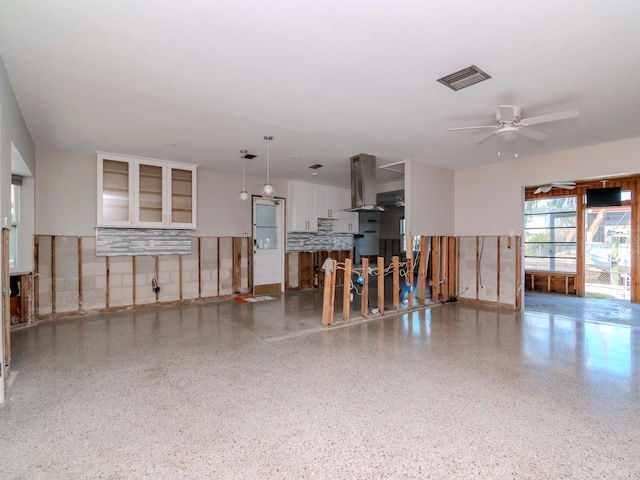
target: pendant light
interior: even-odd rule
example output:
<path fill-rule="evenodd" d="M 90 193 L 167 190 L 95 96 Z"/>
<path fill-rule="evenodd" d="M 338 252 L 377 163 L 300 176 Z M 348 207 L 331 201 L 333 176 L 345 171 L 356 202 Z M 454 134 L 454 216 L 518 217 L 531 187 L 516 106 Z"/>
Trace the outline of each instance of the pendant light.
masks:
<path fill-rule="evenodd" d="M 274 189 L 270 182 L 270 143 L 273 139 L 273 137 L 269 135 L 265 135 L 263 139 L 267 141 L 267 183 L 264 184 L 262 192 L 263 196 L 270 198 L 275 194 Z"/>
<path fill-rule="evenodd" d="M 240 152 L 242 160 L 242 190 L 239 197 L 241 200 L 246 201 L 249 197 L 249 195 L 245 187 L 245 161 L 246 155 L 248 151 L 245 149 L 241 149 Z"/>

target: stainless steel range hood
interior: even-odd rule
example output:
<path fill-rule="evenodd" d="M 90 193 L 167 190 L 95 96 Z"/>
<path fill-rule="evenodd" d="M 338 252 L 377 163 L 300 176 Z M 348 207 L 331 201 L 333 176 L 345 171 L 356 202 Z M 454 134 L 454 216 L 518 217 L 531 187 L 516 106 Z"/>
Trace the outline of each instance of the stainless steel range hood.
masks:
<path fill-rule="evenodd" d="M 352 208 L 345 210 L 352 212 L 384 211 L 384 207 L 378 206 L 376 202 L 377 189 L 376 182 L 376 156 L 365 154 L 360 154 L 350 158 L 351 168 L 351 186 Z"/>

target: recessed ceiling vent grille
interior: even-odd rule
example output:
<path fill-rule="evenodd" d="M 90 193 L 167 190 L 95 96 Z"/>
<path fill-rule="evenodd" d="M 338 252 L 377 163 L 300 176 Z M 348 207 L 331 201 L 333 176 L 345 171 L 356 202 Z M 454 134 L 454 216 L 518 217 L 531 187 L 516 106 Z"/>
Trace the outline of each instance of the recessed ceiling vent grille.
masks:
<path fill-rule="evenodd" d="M 455 91 L 457 91 L 461 89 L 478 83 L 491 78 L 491 77 L 474 65 L 436 80 Z"/>
<path fill-rule="evenodd" d="M 308 167 L 309 168 L 313 170 L 316 170 L 323 167 L 323 165 L 319 164 L 314 164 Z"/>

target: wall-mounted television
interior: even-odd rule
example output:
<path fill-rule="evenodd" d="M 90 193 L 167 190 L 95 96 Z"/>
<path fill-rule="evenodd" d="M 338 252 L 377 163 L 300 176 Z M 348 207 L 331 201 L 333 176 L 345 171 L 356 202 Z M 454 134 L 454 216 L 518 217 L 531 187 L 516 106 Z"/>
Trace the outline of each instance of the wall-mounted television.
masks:
<path fill-rule="evenodd" d="M 621 206 L 622 187 L 609 187 L 607 188 L 595 188 L 587 189 L 586 194 L 586 203 L 588 208 L 595 207 Z"/>

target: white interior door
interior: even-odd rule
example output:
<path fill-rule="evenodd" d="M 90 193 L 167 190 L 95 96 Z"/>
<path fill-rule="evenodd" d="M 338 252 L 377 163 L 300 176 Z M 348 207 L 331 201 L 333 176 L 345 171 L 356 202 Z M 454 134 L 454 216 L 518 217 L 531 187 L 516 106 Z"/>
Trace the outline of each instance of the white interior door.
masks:
<path fill-rule="evenodd" d="M 279 199 L 253 198 L 253 276 L 254 294 L 278 293 L 283 291 L 284 281 L 284 201 Z"/>

